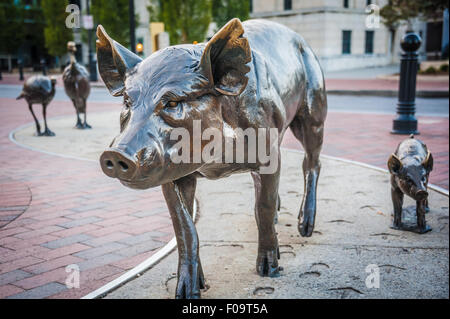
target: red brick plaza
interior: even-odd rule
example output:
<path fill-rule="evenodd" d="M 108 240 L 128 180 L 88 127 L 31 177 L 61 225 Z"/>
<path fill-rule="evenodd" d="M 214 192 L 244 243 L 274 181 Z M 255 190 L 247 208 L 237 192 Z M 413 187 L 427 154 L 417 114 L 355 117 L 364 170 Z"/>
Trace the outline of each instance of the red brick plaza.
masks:
<path fill-rule="evenodd" d="M 24 102 L 0 97 L 0 298 L 79 298 L 111 281 L 149 257 L 173 237 L 172 226 L 160 189 L 137 192 L 127 189 L 114 180 L 103 175 L 98 163 L 54 156 L 21 148 L 9 140 L 9 133 L 19 126 L 31 122 L 32 118 Z M 387 115 L 336 113 L 330 112 L 326 125 L 326 133 L 323 154 L 349 159 L 385 168 L 388 156 L 405 136 L 390 135 L 393 116 Z M 426 142 L 434 155 L 435 167 L 430 182 L 448 190 L 449 141 L 448 118 L 419 117 L 421 134 L 420 139 Z M 68 273 L 64 269 L 71 264 L 77 264 L 81 271 L 80 289 L 68 289 L 65 284 Z M 49 109 L 50 116 L 73 115 L 73 106 L 68 102 L 54 101 Z M 89 103 L 89 113 L 112 110 L 119 106 L 108 103 Z M 289 131 L 284 140 L 284 147 L 301 149 Z"/>

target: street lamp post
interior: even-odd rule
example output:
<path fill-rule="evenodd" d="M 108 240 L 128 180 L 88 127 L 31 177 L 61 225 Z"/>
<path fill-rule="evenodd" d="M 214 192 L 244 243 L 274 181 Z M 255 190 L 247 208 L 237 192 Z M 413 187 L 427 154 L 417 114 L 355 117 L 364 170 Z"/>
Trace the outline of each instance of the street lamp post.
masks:
<path fill-rule="evenodd" d="M 419 134 L 418 127 L 418 122 L 415 116 L 416 106 L 415 108 L 416 86 L 416 82 L 418 67 L 418 55 L 417 50 L 420 48 L 422 40 L 418 34 L 409 31 L 403 38 L 401 42 L 401 47 L 404 52 L 401 58 L 400 81 L 397 112 L 397 117 L 393 122 L 393 127 L 392 134 Z"/>
<path fill-rule="evenodd" d="M 131 51 L 134 53 L 136 53 L 136 45 L 135 26 L 135 17 L 134 0 L 129 0 L 129 14 L 130 34 L 130 39 Z"/>
<path fill-rule="evenodd" d="M 97 80 L 97 71 L 96 64 L 93 59 L 92 40 L 92 28 L 89 28 L 88 33 L 88 38 L 89 58 L 89 65 L 90 81 L 92 82 L 96 82 Z M 91 1 L 87 0 L 87 15 L 90 16 L 90 2 Z"/>

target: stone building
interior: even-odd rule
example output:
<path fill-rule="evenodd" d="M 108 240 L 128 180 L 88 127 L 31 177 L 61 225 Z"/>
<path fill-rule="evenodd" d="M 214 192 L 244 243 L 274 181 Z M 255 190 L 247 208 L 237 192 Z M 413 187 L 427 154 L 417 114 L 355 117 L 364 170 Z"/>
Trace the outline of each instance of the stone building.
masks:
<path fill-rule="evenodd" d="M 388 0 L 253 0 L 251 18 L 257 18 L 268 19 L 285 25 L 302 35 L 311 46 L 319 57 L 325 71 L 385 65 L 399 61 L 399 42 L 407 27 L 402 25 L 393 37 L 391 33 L 382 23 L 376 24 L 377 8 L 382 8 Z M 426 38 L 426 31 L 427 23 L 419 21 L 414 21 L 414 30 Z M 421 47 L 421 58 L 426 59 L 426 42 Z"/>

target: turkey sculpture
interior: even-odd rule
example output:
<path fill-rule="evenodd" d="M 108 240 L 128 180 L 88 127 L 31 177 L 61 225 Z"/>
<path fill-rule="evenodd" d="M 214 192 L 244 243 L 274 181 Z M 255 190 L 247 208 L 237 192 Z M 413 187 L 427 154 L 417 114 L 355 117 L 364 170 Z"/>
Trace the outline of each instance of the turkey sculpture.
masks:
<path fill-rule="evenodd" d="M 55 136 L 55 134 L 49 129 L 47 125 L 46 114 L 46 109 L 49 104 L 53 99 L 55 94 L 56 78 L 49 78 L 45 76 L 33 76 L 28 79 L 25 83 L 23 89 L 21 93 L 17 98 L 17 100 L 24 98 L 27 102 L 31 113 L 35 121 L 36 125 L 36 136 Z M 45 127 L 45 131 L 41 133 L 40 125 L 34 113 L 32 106 L 34 104 L 42 104 L 43 108 L 43 115 Z"/>
<path fill-rule="evenodd" d="M 75 53 L 77 49 L 74 42 L 70 41 L 67 46 L 70 57 L 70 64 L 65 69 L 63 73 L 63 80 L 65 91 L 68 96 L 72 101 L 76 111 L 77 119 L 76 128 L 81 129 L 89 129 L 92 127 L 86 123 L 86 101 L 90 93 L 89 74 L 85 67 L 76 62 Z M 80 114 L 84 114 L 84 121 L 82 122 L 80 118 Z"/>

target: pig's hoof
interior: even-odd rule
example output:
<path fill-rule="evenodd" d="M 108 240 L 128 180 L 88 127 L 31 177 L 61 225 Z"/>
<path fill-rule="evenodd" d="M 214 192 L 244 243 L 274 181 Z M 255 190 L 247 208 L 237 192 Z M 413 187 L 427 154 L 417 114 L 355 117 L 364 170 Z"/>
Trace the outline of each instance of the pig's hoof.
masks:
<path fill-rule="evenodd" d="M 314 227 L 314 218 L 310 216 L 312 215 L 310 214 L 305 214 L 305 216 L 302 221 L 301 219 L 299 222 L 298 227 L 299 232 L 302 237 L 311 237 L 313 233 Z"/>
<path fill-rule="evenodd" d="M 179 276 L 176 291 L 175 299 L 200 299 L 201 296 L 200 289 L 204 289 L 206 287 L 203 273 L 202 268 L 200 264 L 198 266 L 192 265 L 184 265 L 179 268 Z M 195 272 L 195 268 L 197 268 Z"/>
<path fill-rule="evenodd" d="M 400 224 L 397 224 L 393 223 L 390 227 L 391 229 L 398 230 L 403 230 L 403 226 L 400 222 Z"/>
<path fill-rule="evenodd" d="M 433 229 L 429 226 L 427 225 L 423 227 L 420 227 L 419 229 L 419 227 L 415 230 L 413 231 L 419 234 L 423 234 L 431 231 Z"/>
<path fill-rule="evenodd" d="M 257 257 L 256 268 L 258 274 L 263 277 L 280 277 L 280 268 L 278 265 L 278 259 L 280 258 L 279 247 L 275 248 L 277 249 L 267 250 L 263 252 L 259 252 Z"/>

